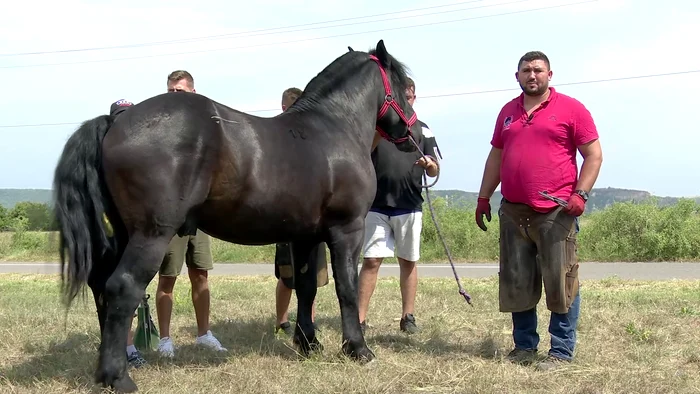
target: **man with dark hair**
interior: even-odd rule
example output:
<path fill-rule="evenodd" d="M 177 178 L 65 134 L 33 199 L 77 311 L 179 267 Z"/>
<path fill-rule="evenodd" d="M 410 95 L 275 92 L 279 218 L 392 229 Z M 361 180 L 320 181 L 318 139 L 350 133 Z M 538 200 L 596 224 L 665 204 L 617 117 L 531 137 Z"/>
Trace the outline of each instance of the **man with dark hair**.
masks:
<path fill-rule="evenodd" d="M 375 199 L 365 220 L 364 257 L 359 276 L 359 316 L 362 328 L 366 328 L 365 320 L 371 296 L 376 286 L 378 271 L 384 258 L 394 257 L 395 248 L 400 267 L 400 283 L 402 303 L 402 313 L 399 325 L 400 330 L 411 334 L 419 331 L 414 315 L 414 305 L 417 288 L 417 273 L 416 264 L 420 255 L 420 241 L 422 229 L 422 187 L 424 170 L 431 177 L 436 177 L 438 169 L 438 160 L 442 159 L 434 135 L 425 123 L 418 121 L 422 128 L 414 137 L 427 158 L 421 157 L 419 152 L 409 153 L 400 151 L 391 143 L 382 138 L 371 155 L 377 178 L 377 189 Z M 413 106 L 415 99 L 415 83 L 409 77 L 406 92 L 409 104 Z"/>
<path fill-rule="evenodd" d="M 136 316 L 136 314 L 133 315 L 127 338 L 127 361 L 130 366 L 137 368 L 146 364 L 147 363 L 135 346 L 134 343 L 134 332 L 132 328 L 133 324 L 133 320 Z M 133 104 L 125 99 L 121 99 L 111 104 L 110 109 L 110 115 L 116 118 L 119 115 L 128 109 Z"/>
<path fill-rule="evenodd" d="M 590 113 L 583 104 L 549 86 L 552 75 L 549 59 L 542 52 L 534 51 L 521 56 L 515 76 L 523 93 L 503 106 L 497 118 L 491 142 L 492 147 L 486 162 L 475 214 L 476 223 L 483 231 L 487 230 L 482 218 L 491 219 L 490 198 L 500 182 L 502 199 L 499 211 L 500 243 L 499 299 L 500 311 L 512 313 L 514 348 L 507 357 L 514 362 L 528 362 L 536 358 L 539 342 L 536 307 L 540 300 L 543 281 L 546 297 L 546 307 L 551 311 L 549 329 L 551 345 L 547 359 L 538 364 L 538 369 L 547 370 L 573 359 L 580 302 L 577 258 L 576 253 L 579 216 L 583 213 L 588 196 L 598 176 L 602 161 L 602 152 L 597 129 Z M 576 161 L 577 149 L 584 159 L 579 177 Z"/>
<path fill-rule="evenodd" d="M 282 99 L 282 110 L 285 111 L 302 95 L 302 90 L 296 87 L 292 87 L 287 89 L 283 92 Z"/>
<path fill-rule="evenodd" d="M 546 66 L 548 70 L 551 70 L 550 62 L 547 56 L 543 52 L 539 51 L 530 51 L 521 56 L 517 68 L 519 70 L 523 63 L 530 63 L 536 60 L 540 60 Z M 546 90 L 543 86 L 540 90 Z M 518 78 L 517 72 L 515 77 Z M 548 89 L 548 83 L 547 86 Z"/>
<path fill-rule="evenodd" d="M 210 330 L 209 316 L 210 312 L 210 293 L 208 281 L 208 271 L 214 268 L 211 250 L 211 239 L 207 234 L 197 230 L 195 235 L 186 235 L 182 237 L 176 234 L 171 241 L 159 271 L 159 278 L 156 296 L 156 307 L 161 338 L 157 349 L 163 356 L 174 357 L 174 347 L 170 334 L 170 322 L 174 297 L 173 292 L 176 280 L 182 269 L 183 263 L 187 264 L 192 293 L 191 297 L 194 308 L 197 326 L 196 344 L 218 351 L 227 351 Z M 192 76 L 188 71 L 178 70 L 169 74 L 167 80 L 167 91 L 173 93 L 196 93 Z"/>
<path fill-rule="evenodd" d="M 276 245 L 276 251 L 274 263 L 275 269 L 275 275 L 278 280 L 276 291 L 276 313 L 277 319 L 275 332 L 281 331 L 290 336 L 294 335 L 294 330 L 289 322 L 288 312 L 291 299 L 292 292 L 294 288 L 294 262 L 292 258 L 291 243 L 281 243 Z M 309 258 L 316 259 L 317 275 L 317 287 L 323 287 L 329 283 L 328 268 L 326 253 L 325 243 L 321 243 L 318 247 L 313 249 Z M 302 95 L 302 91 L 298 88 L 292 87 L 283 91 L 281 105 L 284 112 Z M 315 326 L 315 307 L 316 303 L 313 299 L 311 318 Z"/>

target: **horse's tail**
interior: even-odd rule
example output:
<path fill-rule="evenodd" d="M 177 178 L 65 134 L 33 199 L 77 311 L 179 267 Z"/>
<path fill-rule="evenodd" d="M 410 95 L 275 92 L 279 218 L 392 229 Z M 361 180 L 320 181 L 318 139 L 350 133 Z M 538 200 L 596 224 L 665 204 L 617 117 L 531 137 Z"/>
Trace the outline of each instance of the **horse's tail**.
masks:
<path fill-rule="evenodd" d="M 54 212 L 59 231 L 59 251 L 61 262 L 61 284 L 65 303 L 69 306 L 90 277 L 94 263 L 107 264 L 104 258 L 117 256 L 117 235 L 115 231 L 121 231 L 122 225 L 120 217 L 112 206 L 112 201 L 102 176 L 102 140 L 114 121 L 114 116 L 102 115 L 82 123 L 68 140 L 58 161 L 54 176 Z"/>

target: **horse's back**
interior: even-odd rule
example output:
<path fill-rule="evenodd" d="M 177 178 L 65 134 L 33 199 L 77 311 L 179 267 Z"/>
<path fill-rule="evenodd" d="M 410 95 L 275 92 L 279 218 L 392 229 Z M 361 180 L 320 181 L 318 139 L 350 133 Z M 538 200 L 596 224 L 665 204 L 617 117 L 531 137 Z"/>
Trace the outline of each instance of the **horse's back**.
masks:
<path fill-rule="evenodd" d="M 104 140 L 104 163 L 110 187 L 128 194 L 128 199 L 145 211 L 133 213 L 146 217 L 154 213 L 160 222 L 174 221 L 195 218 L 198 226 L 215 237 L 241 243 L 268 242 L 261 234 L 268 234 L 270 243 L 280 238 L 317 232 L 329 218 L 341 221 L 365 209 L 364 202 L 372 198 L 364 193 L 374 193 L 374 180 L 368 151 L 365 157 L 343 133 L 327 128 L 322 116 L 310 117 L 288 112 L 268 118 L 254 116 L 238 111 L 198 94 L 179 92 L 159 95 L 137 104 L 119 116 Z"/>

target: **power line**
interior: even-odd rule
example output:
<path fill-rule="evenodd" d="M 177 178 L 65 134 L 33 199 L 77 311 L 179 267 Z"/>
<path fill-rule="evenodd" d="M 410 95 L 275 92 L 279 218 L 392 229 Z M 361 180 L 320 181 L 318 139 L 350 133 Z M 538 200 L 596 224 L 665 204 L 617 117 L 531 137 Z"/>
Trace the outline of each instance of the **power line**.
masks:
<path fill-rule="evenodd" d="M 472 0 L 455 3 L 390 12 L 378 14 L 324 21 L 280 27 L 251 30 L 240 32 L 187 38 L 172 40 L 110 46 L 86 48 L 45 51 L 16 53 L 0 54 L 0 57 L 4 57 L 34 55 L 92 51 L 99 50 L 119 49 L 162 45 L 189 42 L 195 42 L 228 37 L 245 36 L 251 33 L 256 33 L 310 26 L 361 19 L 419 11 L 442 8 L 458 5 L 483 2 L 487 0 Z M 503 4 L 491 5 L 473 8 L 478 8 L 501 5 Z M 368 21 L 361 23 L 379 22 L 377 21 Z M 282 31 L 281 33 L 287 33 L 290 31 Z M 328 26 L 323 28 L 325 28 L 338 26 Z"/>
<path fill-rule="evenodd" d="M 572 82 L 556 84 L 552 86 L 567 86 L 589 84 L 638 79 L 661 77 L 696 73 L 700 73 L 700 69 L 692 70 L 664 73 L 634 76 L 620 77 L 605 79 Z M 427 99 L 471 95 L 494 93 L 521 90 L 518 88 L 506 88 L 502 89 L 497 89 L 451 93 L 420 96 L 421 100 Z M 16 125 L 0 125 L 0 128 L 12 128 L 35 127 L 53 126 L 74 125 L 78 125 L 83 122 L 65 122 L 63 123 L 22 124 Z M 256 109 L 258 110 L 243 111 L 241 112 L 250 113 L 268 112 L 277 111 L 282 111 L 279 109 Z"/>
<path fill-rule="evenodd" d="M 674 72 L 655 74 L 637 76 L 619 77 L 607 79 L 583 81 L 556 84 L 553 86 L 566 86 L 599 83 L 638 79 L 660 77 L 696 73 L 700 73 L 700 69 L 695 70 L 691 70 Z M 498 89 L 478 91 L 442 94 L 427 96 L 421 96 L 421 99 L 436 98 L 443 97 L 482 94 L 502 92 L 519 90 L 519 88 L 507 88 L 505 89 Z"/>
<path fill-rule="evenodd" d="M 454 13 L 458 12 L 506 5 L 510 5 L 518 3 L 528 2 L 534 0 L 517 0 L 508 2 L 495 4 L 491 4 L 473 7 L 469 7 L 443 11 L 396 17 L 358 22 L 339 24 L 327 26 L 315 27 L 309 27 L 292 30 L 281 31 L 277 32 L 269 32 L 250 34 L 243 32 L 235 36 L 244 38 L 287 33 L 299 32 L 306 31 L 351 26 L 371 23 L 392 21 L 396 20 L 429 16 L 443 14 Z M 201 42 L 206 40 L 193 40 L 185 42 Z M 214 37 L 208 39 L 211 40 L 220 39 L 225 37 L 212 38 Z M 477 0 L 481 2 L 485 0 Z"/>
<path fill-rule="evenodd" d="M 595 2 L 599 0 L 587 0 L 574 3 L 563 4 L 552 6 L 495 14 L 472 17 L 413 25 L 379 29 L 370 31 L 347 33 L 328 36 L 301 39 L 270 43 L 249 45 L 193 51 L 147 55 L 129 57 L 106 59 L 91 60 L 70 62 L 21 65 L 5 66 L 0 67 L 0 69 L 38 67 L 81 64 L 92 63 L 96 63 L 149 58 L 171 56 L 180 56 L 190 54 L 208 53 L 235 49 L 254 48 L 275 45 L 314 41 L 335 38 L 389 31 L 436 25 L 502 16 L 511 15 L 544 10 Z"/>

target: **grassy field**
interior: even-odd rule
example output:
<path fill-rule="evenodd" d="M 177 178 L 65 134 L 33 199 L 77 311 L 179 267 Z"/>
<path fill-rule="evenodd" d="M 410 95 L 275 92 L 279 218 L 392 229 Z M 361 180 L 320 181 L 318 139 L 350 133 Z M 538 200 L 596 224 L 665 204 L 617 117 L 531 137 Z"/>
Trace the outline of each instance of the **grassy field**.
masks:
<path fill-rule="evenodd" d="M 338 357 L 341 336 L 337 300 L 332 285 L 319 289 L 318 310 L 319 335 L 326 351 L 312 360 L 299 361 L 289 339 L 274 336 L 274 277 L 212 277 L 212 328 L 230 353 L 221 356 L 194 347 L 194 318 L 186 276 L 177 283 L 172 332 L 177 347 L 175 360 L 167 361 L 146 353 L 150 365 L 131 373 L 143 393 L 305 393 L 626 393 L 687 393 L 700 391 L 700 358 L 697 345 L 700 341 L 700 281 L 630 282 L 613 279 L 582 282 L 582 312 L 578 334 L 577 361 L 559 371 L 539 372 L 530 367 L 513 365 L 501 358 L 511 349 L 510 317 L 497 311 L 496 278 L 463 281 L 476 305 L 469 308 L 456 292 L 454 280 L 422 279 L 419 285 L 416 316 L 424 331 L 409 338 L 398 331 L 400 299 L 397 279 L 381 279 L 370 307 L 368 342 L 379 358 L 371 367 L 362 367 Z M 58 299 L 56 277 L 0 274 L 0 393 L 87 393 L 93 391 L 92 378 L 98 343 L 98 328 L 91 297 L 76 303 L 66 317 Z M 540 312 L 541 354 L 548 350 L 547 313 Z M 154 283 L 148 290 L 153 295 Z"/>

